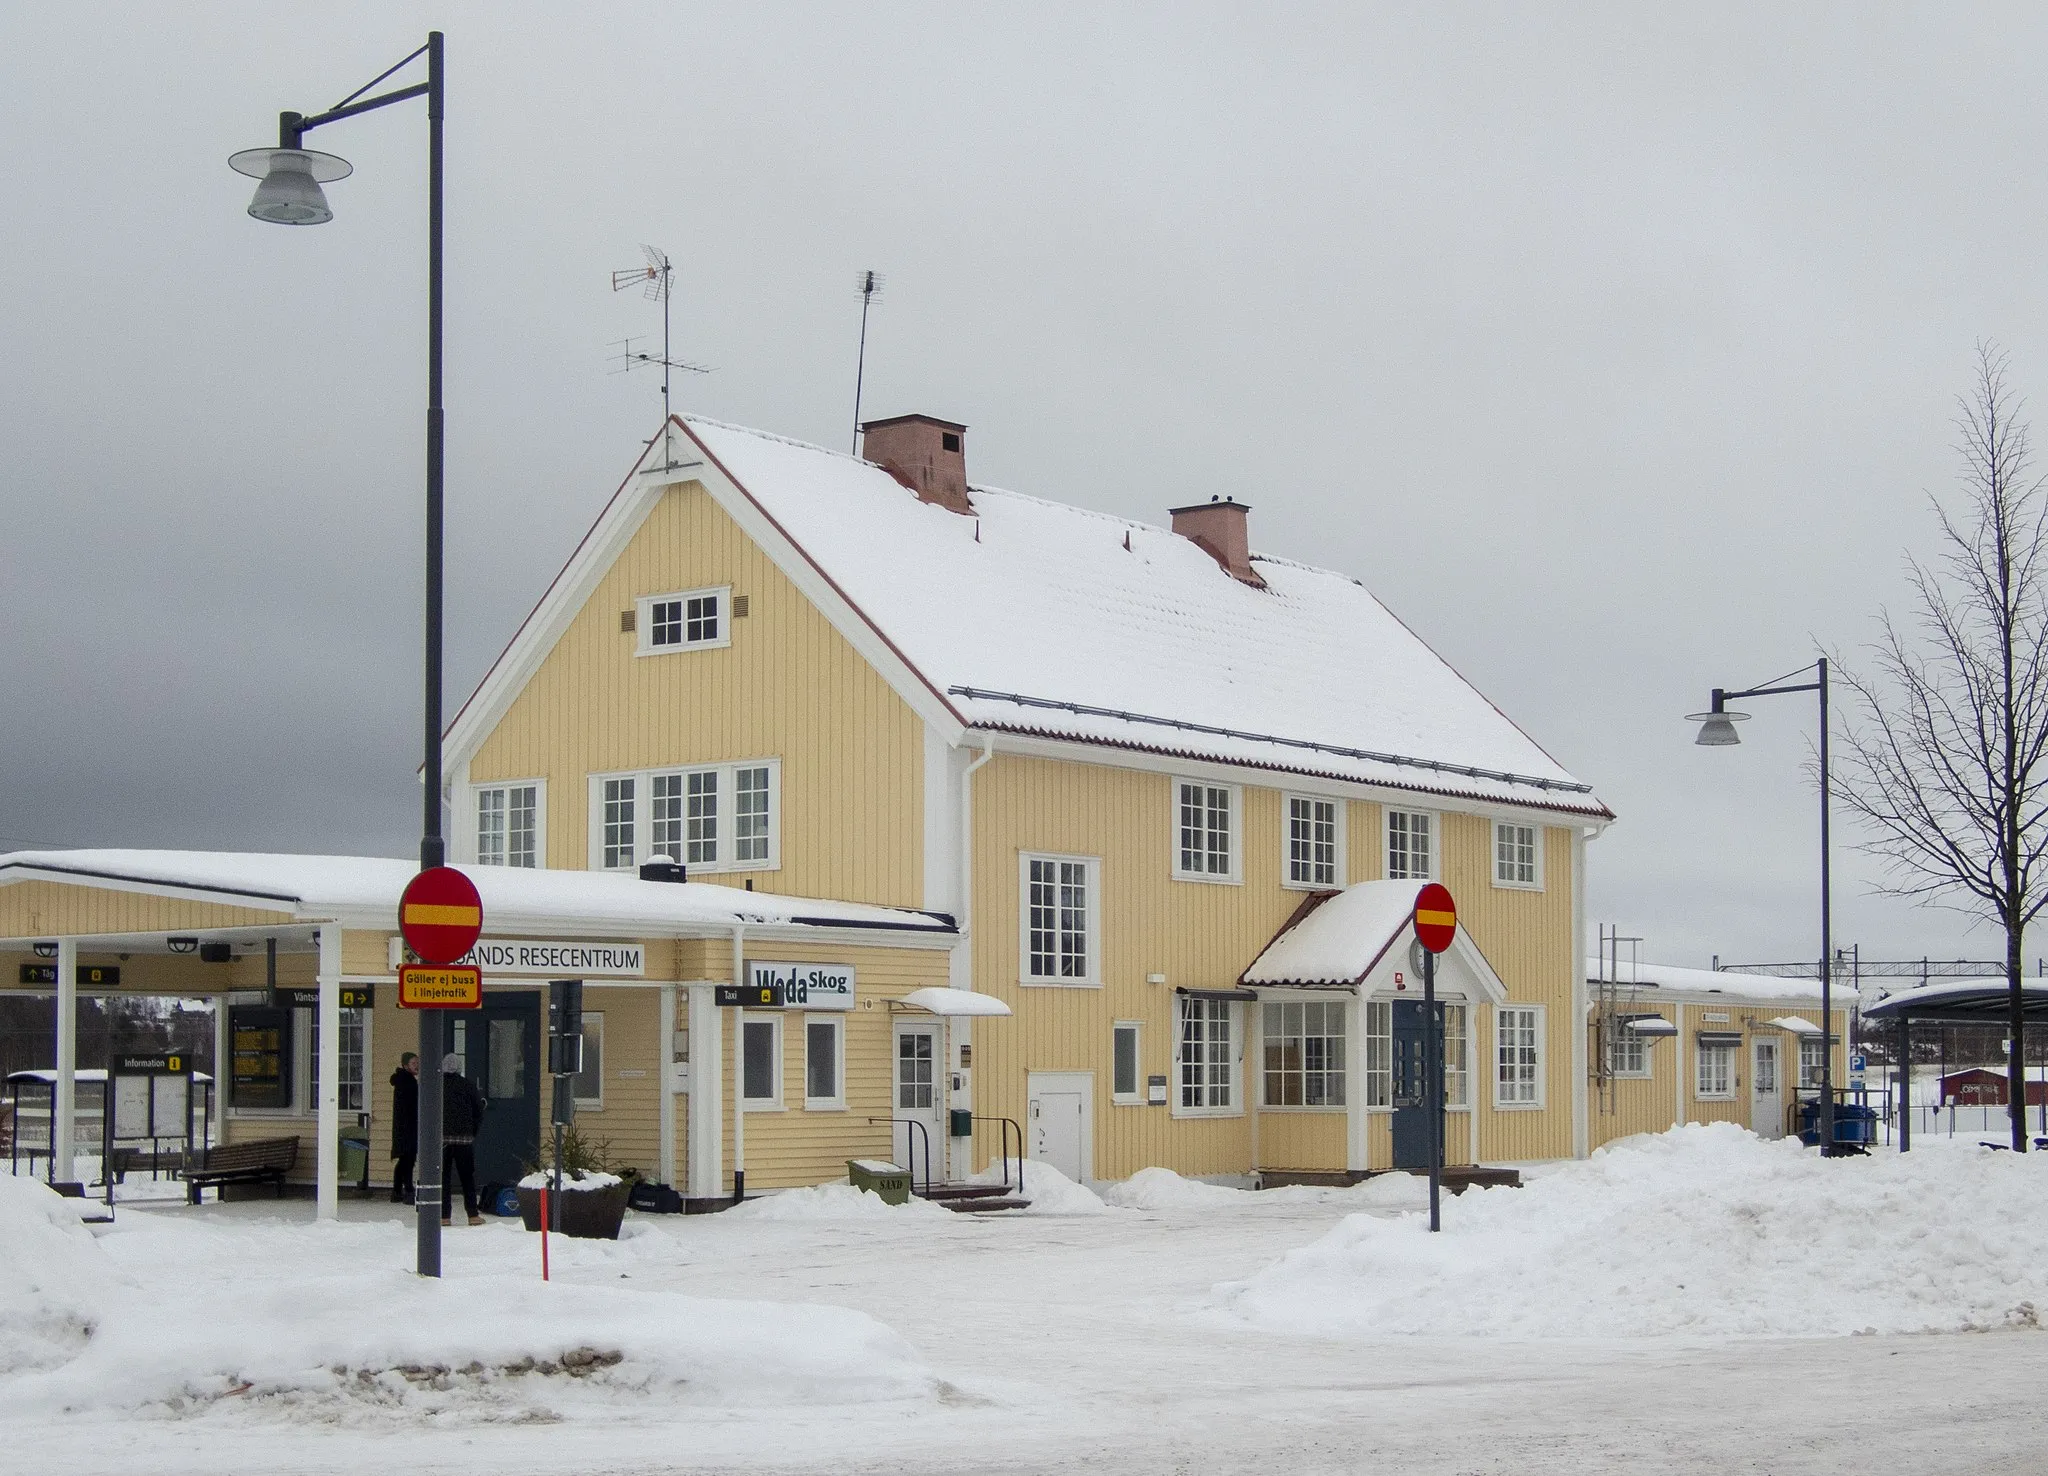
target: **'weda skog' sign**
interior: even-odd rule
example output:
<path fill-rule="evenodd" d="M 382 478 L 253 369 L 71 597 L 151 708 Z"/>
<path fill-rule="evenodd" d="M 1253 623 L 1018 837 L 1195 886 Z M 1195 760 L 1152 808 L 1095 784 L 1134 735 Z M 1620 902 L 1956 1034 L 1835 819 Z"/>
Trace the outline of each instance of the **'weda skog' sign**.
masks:
<path fill-rule="evenodd" d="M 853 1010 L 855 987 L 854 968 L 849 965 L 749 961 L 748 983 L 754 986 L 780 985 L 784 989 L 784 1008 L 818 1010 Z"/>

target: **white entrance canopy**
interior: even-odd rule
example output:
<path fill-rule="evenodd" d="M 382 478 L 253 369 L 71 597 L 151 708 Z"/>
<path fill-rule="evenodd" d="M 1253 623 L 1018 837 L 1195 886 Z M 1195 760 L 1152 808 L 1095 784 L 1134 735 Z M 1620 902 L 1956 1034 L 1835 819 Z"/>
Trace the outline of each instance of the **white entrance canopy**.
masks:
<path fill-rule="evenodd" d="M 1409 958 L 1415 900 L 1421 884 L 1411 881 L 1374 881 L 1355 884 L 1341 892 L 1313 895 L 1240 977 L 1246 987 L 1352 990 L 1365 994 L 1421 992 L 1422 983 Z M 1437 961 L 1437 985 L 1445 995 L 1498 1002 L 1506 1000 L 1505 986 L 1463 926 L 1458 927 L 1451 946 Z"/>
<path fill-rule="evenodd" d="M 944 1017 L 1006 1017 L 1013 1013 L 1009 1005 L 996 997 L 968 990 L 951 987 L 927 987 L 909 992 L 900 999 L 899 1004 Z"/>

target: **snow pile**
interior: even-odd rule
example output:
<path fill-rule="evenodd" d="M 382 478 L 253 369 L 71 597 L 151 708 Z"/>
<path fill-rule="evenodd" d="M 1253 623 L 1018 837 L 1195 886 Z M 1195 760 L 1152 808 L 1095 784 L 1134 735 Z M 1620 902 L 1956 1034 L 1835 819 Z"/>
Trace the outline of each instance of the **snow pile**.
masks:
<path fill-rule="evenodd" d="M 1141 1210 L 1201 1209 L 1212 1206 L 1229 1206 L 1244 1203 L 1250 1192 L 1184 1177 L 1169 1168 L 1147 1166 L 1127 1180 L 1108 1188 L 1101 1197 L 1108 1205 Z"/>
<path fill-rule="evenodd" d="M 1391 1220 L 1358 1214 L 1249 1279 L 1216 1288 L 1221 1306 L 1245 1320 L 1282 1330 L 1337 1336 L 1630 1337 L 1665 1334 L 1808 1336 L 2034 1326 L 2048 1301 L 2048 1173 L 2030 1155 L 1954 1150 L 1826 1161 L 1790 1142 L 1767 1143 L 1732 1125 L 1718 1124 L 1623 1140 L 1584 1162 L 1562 1166 L 1519 1189 L 1474 1189 L 1443 1204 L 1443 1234 L 1431 1236 L 1421 1215 Z"/>
<path fill-rule="evenodd" d="M 1381 1211 L 1406 1210 L 1426 1210 L 1428 1202 L 1428 1179 L 1406 1172 L 1378 1173 L 1343 1191 L 1342 1203 Z M 1448 1202 L 1450 1195 L 1444 1193 L 1440 1195 L 1441 1202 Z"/>
<path fill-rule="evenodd" d="M 1037 1160 L 1020 1161 L 1013 1159 L 1008 1161 L 1010 1182 L 1014 1185 L 1021 1171 L 1024 1186 L 1023 1193 L 1029 1204 L 1028 1209 L 1016 1212 L 1040 1215 L 1097 1215 L 1109 1212 L 1111 1207 L 1089 1188 L 1066 1177 L 1062 1171 L 1048 1163 Z M 972 1178 L 975 1183 L 998 1184 L 1004 1182 L 1005 1163 L 1000 1159 Z"/>
<path fill-rule="evenodd" d="M 83 1349 L 100 1313 L 102 1302 L 116 1273 L 79 1218 L 74 1201 L 67 1201 L 33 1178 L 0 1175 L 0 1281 L 0 1376 L 61 1363 Z"/>
<path fill-rule="evenodd" d="M 774 1221 L 887 1220 L 920 1213 L 945 1217 L 951 1213 L 934 1202 L 913 1196 L 905 1205 L 891 1205 L 878 1195 L 843 1182 L 830 1182 L 811 1187 L 778 1191 L 737 1205 L 722 1214 L 727 1219 Z"/>

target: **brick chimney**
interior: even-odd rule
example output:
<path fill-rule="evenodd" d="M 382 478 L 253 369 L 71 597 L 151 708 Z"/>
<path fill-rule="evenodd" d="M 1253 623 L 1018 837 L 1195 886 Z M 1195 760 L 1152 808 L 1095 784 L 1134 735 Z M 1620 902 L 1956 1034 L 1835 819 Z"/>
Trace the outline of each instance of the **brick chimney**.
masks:
<path fill-rule="evenodd" d="M 1211 556 L 1233 578 L 1258 588 L 1265 588 L 1265 582 L 1252 566 L 1249 553 L 1247 507 L 1228 498 L 1213 498 L 1209 503 L 1171 509 L 1172 531 L 1191 540 Z"/>
<path fill-rule="evenodd" d="M 883 467 L 922 500 L 971 517 L 975 511 L 969 499 L 964 464 L 964 426 L 918 413 L 862 423 L 864 458 Z"/>

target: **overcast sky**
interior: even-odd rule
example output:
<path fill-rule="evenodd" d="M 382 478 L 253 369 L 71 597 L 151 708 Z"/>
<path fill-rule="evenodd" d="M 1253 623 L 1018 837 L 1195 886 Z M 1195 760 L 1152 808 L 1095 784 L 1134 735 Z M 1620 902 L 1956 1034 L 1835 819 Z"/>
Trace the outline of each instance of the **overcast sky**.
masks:
<path fill-rule="evenodd" d="M 680 407 L 835 446 L 848 440 L 861 268 L 888 278 L 870 330 L 867 413 L 929 412 L 970 423 L 970 478 L 1144 519 L 1216 491 L 1251 502 L 1254 547 L 1352 571 L 1620 814 L 1592 851 L 1591 909 L 1668 963 L 1813 957 L 1817 949 L 1817 800 L 1804 769 L 1816 724 L 1809 698 L 1758 701 L 1739 750 L 1698 750 L 1682 720 L 1714 685 L 1747 686 L 1868 638 L 1955 477 L 1952 418 L 1980 338 L 2007 345 L 2016 389 L 2048 396 L 2047 13 L 2037 7 L 1223 6 L 298 5 L 259 6 L 8 6 L 0 17 L 0 580 L 0 845 L 134 845 L 410 853 L 415 850 L 426 122 L 417 103 L 336 126 L 312 140 L 356 163 L 321 230 L 258 226 L 227 154 L 274 141 L 276 112 L 328 107 L 442 27 L 448 33 L 449 710 L 468 692 L 633 460 L 660 413 L 655 379 L 608 374 L 613 341 L 660 331 L 655 308 L 608 285 L 652 241 L 675 259 L 677 351 L 716 372 L 678 380 Z M 1872 865 L 1841 848 L 1835 937 L 1873 957 L 1997 955 L 1996 939 L 1955 917 L 1871 895 Z"/>

